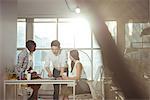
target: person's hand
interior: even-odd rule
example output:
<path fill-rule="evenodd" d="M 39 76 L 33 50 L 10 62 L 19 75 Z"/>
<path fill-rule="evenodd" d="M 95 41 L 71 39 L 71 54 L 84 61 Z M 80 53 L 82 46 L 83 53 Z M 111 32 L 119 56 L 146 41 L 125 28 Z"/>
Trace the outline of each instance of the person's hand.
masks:
<path fill-rule="evenodd" d="M 26 72 L 31 73 L 31 70 L 33 70 L 32 67 L 28 67 L 30 68 L 26 70 L 28 71 Z"/>
<path fill-rule="evenodd" d="M 64 80 L 68 80 L 68 77 L 64 75 L 62 75 L 62 79 Z"/>
<path fill-rule="evenodd" d="M 62 77 L 58 77 L 55 79 L 59 80 L 62 80 Z"/>
<path fill-rule="evenodd" d="M 52 77 L 54 75 L 52 73 L 48 73 L 48 77 Z"/>

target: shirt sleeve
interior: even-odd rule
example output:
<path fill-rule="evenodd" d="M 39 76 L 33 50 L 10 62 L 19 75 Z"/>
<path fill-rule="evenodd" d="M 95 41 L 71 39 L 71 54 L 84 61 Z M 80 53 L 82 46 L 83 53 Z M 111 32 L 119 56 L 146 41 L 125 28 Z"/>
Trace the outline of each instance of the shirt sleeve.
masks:
<path fill-rule="evenodd" d="M 45 60 L 44 69 L 47 68 L 49 68 L 51 72 L 53 72 L 53 68 L 51 59 L 50 58 L 50 54 L 47 54 L 49 55 L 45 57 Z"/>
<path fill-rule="evenodd" d="M 67 63 L 68 59 L 68 55 L 67 51 L 64 50 L 62 53 L 61 66 L 59 67 L 65 67 Z"/>
<path fill-rule="evenodd" d="M 26 55 L 24 52 L 22 52 L 18 55 L 18 59 L 16 69 L 15 69 L 17 74 L 19 74 L 21 72 L 25 71 L 26 67 L 27 69 L 27 64 L 29 64 L 25 61 Z"/>

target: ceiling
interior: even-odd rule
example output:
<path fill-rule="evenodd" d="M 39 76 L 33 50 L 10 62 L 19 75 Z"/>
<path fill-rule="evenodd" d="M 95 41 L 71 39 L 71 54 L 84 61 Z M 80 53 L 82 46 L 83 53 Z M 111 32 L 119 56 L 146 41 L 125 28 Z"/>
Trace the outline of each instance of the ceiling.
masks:
<path fill-rule="evenodd" d="M 100 9 L 99 11 L 103 14 L 106 19 L 112 19 L 110 20 L 122 18 L 132 19 L 136 18 L 137 19 L 147 19 L 148 17 L 148 0 L 99 0 L 99 5 Z M 63 17 L 70 16 L 74 15 L 68 8 L 66 4 L 65 0 L 18 0 L 18 16 L 21 17 L 58 17 L 56 16 Z M 68 4 L 71 9 L 73 9 L 76 7 L 75 0 L 67 0 Z"/>
<path fill-rule="evenodd" d="M 66 4 L 65 0 L 18 0 L 18 15 L 20 16 L 24 16 L 28 15 L 30 16 L 34 16 L 38 15 L 39 17 L 39 14 L 44 16 L 55 15 L 65 15 L 69 13 L 73 13 L 68 8 Z M 71 9 L 74 9 L 76 5 L 75 4 L 73 0 L 66 0 L 68 4 Z"/>

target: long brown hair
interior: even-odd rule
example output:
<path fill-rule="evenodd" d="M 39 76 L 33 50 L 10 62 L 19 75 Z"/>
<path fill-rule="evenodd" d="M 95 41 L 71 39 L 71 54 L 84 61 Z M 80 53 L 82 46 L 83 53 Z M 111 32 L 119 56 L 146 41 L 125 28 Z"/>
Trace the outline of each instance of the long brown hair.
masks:
<path fill-rule="evenodd" d="M 80 59 L 79 56 L 79 52 L 76 50 L 72 50 L 71 49 L 70 54 L 75 60 L 79 60 Z M 75 64 L 72 60 L 71 62 L 71 73 L 73 71 L 74 65 Z"/>

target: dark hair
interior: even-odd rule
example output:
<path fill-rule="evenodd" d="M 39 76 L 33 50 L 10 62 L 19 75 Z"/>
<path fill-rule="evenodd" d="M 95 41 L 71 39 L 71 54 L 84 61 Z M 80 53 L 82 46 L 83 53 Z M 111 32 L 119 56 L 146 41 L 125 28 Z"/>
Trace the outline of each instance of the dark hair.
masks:
<path fill-rule="evenodd" d="M 79 60 L 80 58 L 79 59 L 79 54 L 77 50 L 72 50 L 71 49 L 70 54 L 75 60 Z M 71 62 L 71 73 L 73 71 L 74 65 L 75 64 L 72 60 Z"/>
<path fill-rule="evenodd" d="M 33 46 L 37 47 L 36 46 L 36 43 L 32 40 L 28 40 L 26 43 L 26 47 L 29 51 L 32 47 Z"/>
<path fill-rule="evenodd" d="M 54 46 L 60 47 L 60 42 L 57 40 L 53 40 L 51 43 L 51 47 Z"/>

